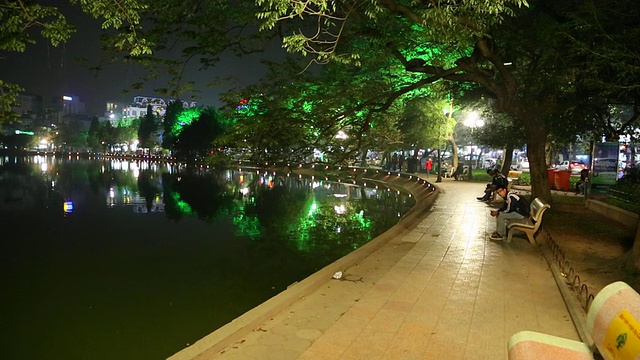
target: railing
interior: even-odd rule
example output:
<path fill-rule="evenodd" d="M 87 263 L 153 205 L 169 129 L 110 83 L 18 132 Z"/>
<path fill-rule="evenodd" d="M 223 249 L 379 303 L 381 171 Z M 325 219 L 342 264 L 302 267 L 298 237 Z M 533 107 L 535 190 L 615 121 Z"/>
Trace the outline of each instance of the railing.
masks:
<path fill-rule="evenodd" d="M 609 203 L 629 211 L 640 214 L 640 198 L 638 198 L 637 194 L 619 190 L 613 188 L 609 188 L 607 194 L 607 198 Z"/>
<path fill-rule="evenodd" d="M 542 230 L 539 234 L 540 241 L 550 252 L 552 259 L 548 259 L 548 261 L 552 261 L 556 265 L 560 272 L 560 276 L 565 277 L 565 282 L 577 301 L 579 302 L 585 312 L 588 312 L 590 306 L 594 298 L 594 294 L 589 289 L 588 285 L 582 282 L 580 277 L 570 263 L 562 250 L 547 231 Z"/>

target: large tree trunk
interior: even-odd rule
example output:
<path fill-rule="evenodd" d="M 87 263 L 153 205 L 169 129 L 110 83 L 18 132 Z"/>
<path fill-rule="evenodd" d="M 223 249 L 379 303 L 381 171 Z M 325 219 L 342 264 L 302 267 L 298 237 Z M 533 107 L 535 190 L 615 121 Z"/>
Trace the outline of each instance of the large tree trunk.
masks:
<path fill-rule="evenodd" d="M 636 272 L 640 272 L 640 220 L 637 226 L 634 244 L 629 256 L 627 259 L 625 266 L 627 270 Z"/>
<path fill-rule="evenodd" d="M 501 173 L 506 176 L 507 176 L 511 168 L 511 167 L 513 160 L 513 156 L 514 146 L 512 145 L 507 145 L 503 150 L 503 160 L 501 169 Z"/>
<path fill-rule="evenodd" d="M 452 167 L 457 170 L 458 162 L 458 156 L 457 145 L 455 140 L 453 136 L 451 136 L 446 140 L 451 143 L 452 149 L 451 153 L 452 155 Z M 445 152 L 446 150 L 446 145 L 445 147 Z"/>
<path fill-rule="evenodd" d="M 548 176 L 547 166 L 545 156 L 545 148 L 547 137 L 547 132 L 535 119 L 529 118 L 527 119 L 522 119 L 524 124 L 527 141 L 527 155 L 530 166 L 530 170 L 532 193 L 532 198 L 540 198 L 548 202 L 551 202 L 551 194 Z"/>

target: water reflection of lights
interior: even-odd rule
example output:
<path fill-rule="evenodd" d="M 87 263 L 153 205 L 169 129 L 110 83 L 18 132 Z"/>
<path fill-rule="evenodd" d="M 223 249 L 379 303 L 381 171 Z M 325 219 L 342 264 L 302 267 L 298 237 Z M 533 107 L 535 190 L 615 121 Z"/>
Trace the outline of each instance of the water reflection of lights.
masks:
<path fill-rule="evenodd" d="M 312 216 L 315 211 L 316 211 L 318 206 L 315 202 L 311 205 L 310 210 L 308 214 L 310 216 Z"/>
<path fill-rule="evenodd" d="M 109 197 L 111 198 L 115 198 L 115 192 L 113 188 L 110 188 L 109 191 Z"/>
<path fill-rule="evenodd" d="M 139 163 L 132 163 L 131 166 L 134 178 L 138 179 L 139 178 L 140 170 L 141 167 Z M 147 166 L 144 167 L 148 168 L 149 163 L 143 163 Z"/>
<path fill-rule="evenodd" d="M 249 193 L 249 188 L 245 188 L 247 187 L 243 188 L 239 191 L 245 196 Z"/>
<path fill-rule="evenodd" d="M 41 171 L 43 172 L 47 172 L 48 168 L 48 164 L 45 162 L 44 162 L 40 164 Z"/>
<path fill-rule="evenodd" d="M 67 201 L 63 203 L 63 211 L 66 213 L 72 213 L 74 209 L 74 203 L 71 201 Z"/>

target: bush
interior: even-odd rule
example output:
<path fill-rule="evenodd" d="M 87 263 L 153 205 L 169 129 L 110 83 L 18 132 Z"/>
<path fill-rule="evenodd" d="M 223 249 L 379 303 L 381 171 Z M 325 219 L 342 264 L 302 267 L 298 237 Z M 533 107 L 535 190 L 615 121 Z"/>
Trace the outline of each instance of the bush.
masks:
<path fill-rule="evenodd" d="M 619 182 L 610 188 L 607 194 L 606 202 L 610 204 L 632 212 L 640 214 L 640 183 L 628 182 Z"/>
<path fill-rule="evenodd" d="M 488 183 L 492 182 L 493 178 L 491 175 L 487 174 L 486 170 L 484 169 L 474 169 L 473 172 L 473 181 L 484 182 Z"/>

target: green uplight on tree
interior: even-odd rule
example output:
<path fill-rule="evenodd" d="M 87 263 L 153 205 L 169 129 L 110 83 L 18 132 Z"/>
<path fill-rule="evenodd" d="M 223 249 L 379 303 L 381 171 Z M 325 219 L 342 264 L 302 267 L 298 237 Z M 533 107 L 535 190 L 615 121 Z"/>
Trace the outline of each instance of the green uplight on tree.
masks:
<path fill-rule="evenodd" d="M 176 122 L 172 128 L 171 132 L 176 138 L 180 134 L 185 127 L 191 124 L 191 123 L 199 118 L 203 110 L 199 108 L 188 108 L 190 109 L 185 109 L 179 114 Z"/>

